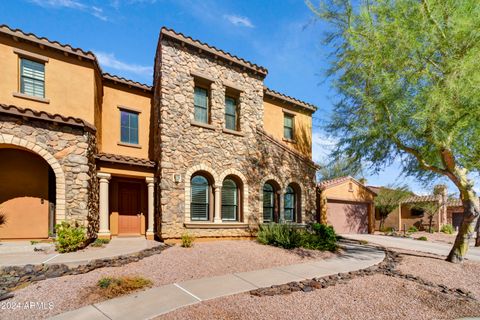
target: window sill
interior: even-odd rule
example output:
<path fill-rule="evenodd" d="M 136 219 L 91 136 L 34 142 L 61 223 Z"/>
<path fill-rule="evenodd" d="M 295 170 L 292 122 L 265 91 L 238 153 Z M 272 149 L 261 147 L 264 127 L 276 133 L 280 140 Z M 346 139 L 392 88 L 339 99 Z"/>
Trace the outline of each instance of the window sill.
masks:
<path fill-rule="evenodd" d="M 132 144 L 120 142 L 118 142 L 117 145 L 121 146 L 134 148 L 141 149 L 142 147 L 141 145 L 137 144 Z"/>
<path fill-rule="evenodd" d="M 28 95 L 23 93 L 18 93 L 12 93 L 13 96 L 19 98 L 30 100 L 43 103 L 49 104 L 50 102 L 50 100 L 45 98 L 33 96 Z"/>
<path fill-rule="evenodd" d="M 216 128 L 215 126 L 210 124 L 198 122 L 193 120 L 191 122 L 192 127 L 193 126 L 199 127 L 211 130 L 215 130 Z"/>
<path fill-rule="evenodd" d="M 297 142 L 297 141 L 293 139 L 283 138 L 281 139 L 285 142 L 291 143 L 294 144 L 298 143 Z"/>
<path fill-rule="evenodd" d="M 245 136 L 245 133 L 240 131 L 233 130 L 225 128 L 223 128 L 222 131 L 224 133 L 230 134 L 238 136 L 243 136 L 241 137 Z"/>
<path fill-rule="evenodd" d="M 215 223 L 208 221 L 206 222 L 189 222 L 184 223 L 185 227 L 189 229 L 246 229 L 250 226 L 246 223 L 238 222 L 227 222 Z"/>

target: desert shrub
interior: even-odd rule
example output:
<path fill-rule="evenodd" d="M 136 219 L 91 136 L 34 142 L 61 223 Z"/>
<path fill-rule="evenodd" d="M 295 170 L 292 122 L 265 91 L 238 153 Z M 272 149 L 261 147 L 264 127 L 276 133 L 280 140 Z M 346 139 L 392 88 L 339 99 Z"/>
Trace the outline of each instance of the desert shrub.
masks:
<path fill-rule="evenodd" d="M 454 229 L 453 225 L 449 224 L 446 224 L 441 227 L 441 232 L 448 234 L 452 234 L 454 233 Z"/>
<path fill-rule="evenodd" d="M 416 239 L 416 240 L 425 241 L 429 240 L 426 238 L 428 237 L 422 236 L 417 238 Z"/>
<path fill-rule="evenodd" d="M 33 240 L 30 241 L 31 245 L 34 245 L 39 243 L 39 241 Z"/>
<path fill-rule="evenodd" d="M 187 248 L 192 247 L 193 245 L 194 240 L 195 242 L 195 237 L 187 233 L 184 233 L 181 238 L 181 246 Z"/>
<path fill-rule="evenodd" d="M 57 236 L 56 239 L 56 250 L 61 253 L 77 251 L 79 249 L 84 248 L 86 239 L 85 228 L 82 226 L 74 225 L 74 226 L 66 222 L 62 222 L 61 224 L 57 224 L 56 227 Z"/>
<path fill-rule="evenodd" d="M 103 296 L 107 298 L 111 298 L 115 297 L 137 290 L 147 287 L 149 287 L 152 285 L 152 281 L 148 279 L 141 277 L 137 276 L 133 277 L 124 276 L 122 277 L 104 277 L 100 279 L 97 283 L 99 289 L 99 293 Z"/>
<path fill-rule="evenodd" d="M 281 247 L 287 249 L 291 249 L 299 247 L 303 247 L 307 249 L 322 250 L 328 250 L 332 251 L 336 250 L 337 246 L 336 242 L 337 240 L 333 227 L 317 224 L 312 225 L 310 230 L 302 230 L 293 225 L 287 224 L 281 224 L 272 223 L 265 225 L 261 225 L 257 237 L 258 241 L 263 244 Z"/>
<path fill-rule="evenodd" d="M 105 239 L 97 238 L 92 244 L 91 242 L 91 246 L 96 247 L 103 247 L 104 245 L 109 243 L 110 241 L 110 239 Z"/>
<path fill-rule="evenodd" d="M 409 233 L 414 233 L 420 231 L 416 228 L 418 227 L 412 226 L 406 231 Z"/>

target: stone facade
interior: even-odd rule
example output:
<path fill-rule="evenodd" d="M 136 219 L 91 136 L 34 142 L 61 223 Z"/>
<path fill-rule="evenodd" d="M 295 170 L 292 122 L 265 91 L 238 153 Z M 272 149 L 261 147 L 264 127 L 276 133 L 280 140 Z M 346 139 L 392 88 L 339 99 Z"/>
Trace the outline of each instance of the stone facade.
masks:
<path fill-rule="evenodd" d="M 95 174 L 95 161 L 96 143 L 95 132 L 89 128 L 81 126 L 72 126 L 46 121 L 0 114 L 0 144 L 9 147 L 20 148 L 40 155 L 51 167 L 55 175 L 55 195 L 55 214 L 56 224 L 64 220 L 77 222 L 87 227 L 89 236 L 93 237 L 98 224 L 98 206 L 97 202 L 98 186 Z"/>
<path fill-rule="evenodd" d="M 314 219 L 315 211 L 315 167 L 311 163 L 263 132 L 263 76 L 245 68 L 241 68 L 168 38 L 162 38 L 158 48 L 155 65 L 154 120 L 158 127 L 154 141 L 156 159 L 159 163 L 158 172 L 159 180 L 157 233 L 164 239 L 177 238 L 187 231 L 191 234 L 202 237 L 237 236 L 250 236 L 262 221 L 262 189 L 265 181 L 274 180 L 280 187 L 280 194 L 292 182 L 299 186 L 301 197 L 301 214 L 298 218 L 302 223 Z M 223 179 L 228 173 L 235 176 L 243 183 L 243 218 L 235 223 L 224 223 L 211 217 L 211 223 L 192 223 L 189 216 L 190 208 L 190 180 L 193 174 L 200 171 L 208 173 L 212 178 L 216 196 L 219 197 Z M 210 91 L 210 124 L 202 124 L 193 123 L 194 107 L 194 87 L 196 82 L 208 83 Z M 239 91 L 240 132 L 232 132 L 224 129 L 225 92 L 233 89 Z"/>

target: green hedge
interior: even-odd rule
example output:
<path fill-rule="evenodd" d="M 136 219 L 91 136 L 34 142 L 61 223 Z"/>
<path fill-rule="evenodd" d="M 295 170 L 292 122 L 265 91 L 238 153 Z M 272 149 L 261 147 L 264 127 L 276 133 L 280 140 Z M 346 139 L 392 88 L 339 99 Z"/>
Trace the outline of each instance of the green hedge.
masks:
<path fill-rule="evenodd" d="M 86 238 L 85 227 L 76 225 L 74 226 L 66 222 L 61 223 L 56 225 L 56 231 L 57 235 L 56 240 L 56 250 L 61 253 L 70 252 L 76 251 L 84 247 L 86 243 Z"/>

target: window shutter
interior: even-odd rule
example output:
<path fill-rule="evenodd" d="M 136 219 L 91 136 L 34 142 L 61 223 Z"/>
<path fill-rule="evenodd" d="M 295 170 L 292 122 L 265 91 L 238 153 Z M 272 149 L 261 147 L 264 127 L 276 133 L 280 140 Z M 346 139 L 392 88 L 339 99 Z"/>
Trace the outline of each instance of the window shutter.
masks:
<path fill-rule="evenodd" d="M 209 194 L 209 187 L 208 182 L 206 178 L 202 176 L 196 176 L 192 179 L 191 186 L 191 220 L 208 220 Z"/>
<path fill-rule="evenodd" d="M 263 190 L 263 218 L 264 222 L 269 222 L 273 220 L 274 204 L 274 191 L 273 187 L 269 184 L 265 184 Z"/>
<path fill-rule="evenodd" d="M 223 183 L 222 190 L 222 220 L 237 220 L 238 196 L 238 191 L 236 183 L 230 179 L 225 179 Z"/>
<path fill-rule="evenodd" d="M 25 59 L 21 59 L 21 92 L 28 95 L 40 97 L 44 97 L 44 85 L 45 75 L 44 68 L 45 68 L 44 64 L 32 61 Z"/>

